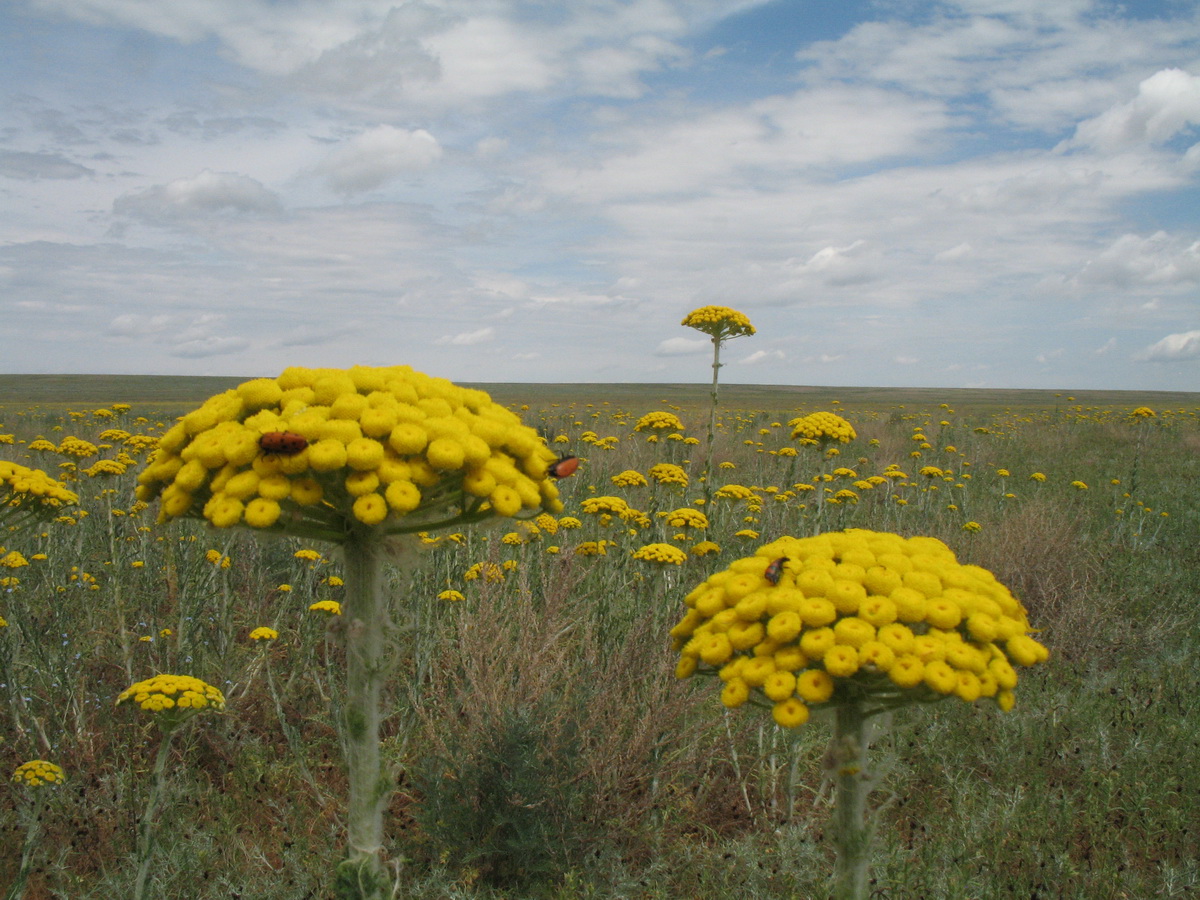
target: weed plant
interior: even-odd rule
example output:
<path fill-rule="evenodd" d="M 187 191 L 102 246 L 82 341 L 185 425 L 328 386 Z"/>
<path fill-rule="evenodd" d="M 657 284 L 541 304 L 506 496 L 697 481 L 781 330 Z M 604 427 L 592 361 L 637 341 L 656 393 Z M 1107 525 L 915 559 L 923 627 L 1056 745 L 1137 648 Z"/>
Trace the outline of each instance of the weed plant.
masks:
<path fill-rule="evenodd" d="M 657 385 L 615 402 L 558 400 L 520 411 L 559 450 L 585 458 L 578 474 L 562 483 L 567 507 L 559 519 L 430 538 L 415 584 L 395 573 L 391 589 L 411 606 L 402 670 L 390 686 L 383 752 L 404 776 L 387 812 L 387 850 L 410 898 L 822 897 L 830 868 L 828 796 L 819 773 L 829 725 L 819 719 L 791 733 L 719 705 L 710 682 L 676 682 L 667 632 L 693 585 L 774 537 L 854 527 L 936 536 L 1013 588 L 1054 656 L 1023 675 L 1012 713 L 952 702 L 899 713 L 878 752 L 886 767 L 872 888 L 876 898 L 1185 897 L 1200 891 L 1200 771 L 1190 763 L 1200 745 L 1199 645 L 1200 407 L 1193 395 L 1145 420 L 1129 416 L 1143 396 L 1087 406 L 1049 395 L 1011 407 L 1000 396 L 890 398 L 791 396 L 786 406 L 742 407 L 727 392 L 714 437 L 711 504 L 698 506 L 705 414 L 702 395 L 672 408 L 687 426 L 677 439 L 633 432 L 638 416 L 666 406 Z M 343 842 L 345 781 L 335 707 L 345 678 L 336 616 L 310 606 L 339 598 L 340 560 L 327 548 L 180 523 L 163 526 L 133 498 L 135 464 L 124 475 L 86 475 L 96 460 L 146 456 L 119 433 L 155 436 L 189 407 L 129 411 L 0 407 L 0 457 L 47 470 L 80 494 L 80 508 L 33 532 L 0 535 L 28 564 L 0 569 L 0 754 L 11 770 L 32 757 L 60 762 L 71 774 L 46 813 L 25 897 L 87 900 L 129 895 L 137 875 L 137 836 L 158 740 L 151 725 L 113 714 L 115 697 L 132 682 L 163 672 L 193 675 L 221 689 L 227 710 L 176 740 L 148 895 L 180 899 L 329 897 L 331 864 Z M 835 456 L 793 444 L 787 420 L 822 409 L 847 418 L 859 434 Z M 17 879 L 26 827 L 18 794 L 0 796 L 0 891 Z M 618 487 L 611 476 L 666 461 L 682 466 L 690 483 Z M 632 552 L 651 542 L 673 543 L 689 554 L 680 567 L 632 559 Z M 29 448 L 39 437 L 57 445 L 69 434 L 97 444 L 89 459 Z M 670 528 L 663 514 L 689 505 L 706 512 L 707 530 Z M 634 513 L 584 513 L 584 499 L 620 497 Z M 261 625 L 280 634 L 265 647 L 248 638 Z"/>

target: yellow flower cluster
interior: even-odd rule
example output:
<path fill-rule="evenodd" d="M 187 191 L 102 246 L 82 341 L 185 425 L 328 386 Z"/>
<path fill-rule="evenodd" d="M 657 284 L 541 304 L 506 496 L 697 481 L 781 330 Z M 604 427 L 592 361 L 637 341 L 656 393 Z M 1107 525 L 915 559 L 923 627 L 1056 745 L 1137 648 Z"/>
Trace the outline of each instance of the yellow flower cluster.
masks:
<path fill-rule="evenodd" d="M 1134 409 L 1131 414 L 1131 417 L 1137 419 L 1151 419 L 1157 417 L 1155 411 L 1148 407 L 1143 406 Z"/>
<path fill-rule="evenodd" d="M 634 559 L 670 565 L 680 565 L 687 560 L 687 553 L 681 549 L 667 543 L 652 543 L 642 547 L 633 553 Z"/>
<path fill-rule="evenodd" d="M 123 475 L 126 471 L 127 465 L 117 460 L 107 459 L 103 459 L 98 461 L 88 468 L 82 471 L 90 477 L 95 477 L 107 475 Z"/>
<path fill-rule="evenodd" d="M 1025 609 L 987 569 L 959 563 L 950 549 L 938 539 L 854 529 L 807 538 L 782 537 L 706 580 L 684 598 L 690 610 L 671 632 L 681 656 L 676 675 L 687 678 L 702 664 L 716 669 L 723 683 L 722 702 L 729 707 L 741 706 L 756 691 L 772 703 L 775 721 L 786 728 L 804 724 L 812 706 L 868 700 L 885 707 L 955 695 L 966 702 L 989 697 L 1005 710 L 1012 708 L 1017 675 L 1012 663 L 1027 667 L 1048 659 L 1048 650 L 1031 637 Z"/>
<path fill-rule="evenodd" d="M 85 440 L 72 436 L 68 436 L 62 440 L 57 448 L 57 452 L 63 455 L 72 456 L 79 458 L 86 458 L 97 455 L 99 451 L 95 444 Z"/>
<path fill-rule="evenodd" d="M 705 514 L 696 509 L 689 507 L 685 507 L 670 512 L 665 515 L 667 524 L 676 528 L 691 528 L 704 529 L 709 527 L 709 522 Z"/>
<path fill-rule="evenodd" d="M 330 600 L 321 600 L 309 605 L 309 611 L 325 612 L 331 615 L 341 615 L 341 605 L 338 601 Z"/>
<path fill-rule="evenodd" d="M 626 518 L 636 514 L 622 498 L 610 496 L 598 496 L 584 499 L 581 503 L 582 512 L 595 515 L 602 514 L 614 515 Z"/>
<path fill-rule="evenodd" d="M 48 785 L 52 786 L 61 784 L 65 782 L 65 772 L 59 765 L 42 760 L 31 760 L 20 765 L 15 769 L 11 781 L 32 788 Z"/>
<path fill-rule="evenodd" d="M 276 640 L 280 635 L 275 629 L 265 626 L 260 626 L 253 629 L 248 635 L 249 639 L 256 642 Z"/>
<path fill-rule="evenodd" d="M 464 595 L 460 592 L 456 590 L 449 589 L 441 592 L 437 595 L 437 599 L 447 602 L 460 602 L 465 599 Z"/>
<path fill-rule="evenodd" d="M 694 309 L 682 320 L 681 325 L 698 330 L 718 340 L 755 334 L 756 330 L 746 315 L 729 307 L 714 305 Z"/>
<path fill-rule="evenodd" d="M 33 506 L 50 509 L 56 509 L 64 505 L 73 505 L 78 503 L 78 496 L 40 469 L 33 469 L 0 459 L 0 505 L 11 507 Z"/>
<path fill-rule="evenodd" d="M 664 411 L 649 412 L 640 418 L 635 426 L 634 431 L 639 432 L 645 429 L 649 429 L 653 431 L 663 431 L 668 430 L 677 432 L 684 430 L 684 426 L 680 419 L 672 413 Z"/>
<path fill-rule="evenodd" d="M 828 412 L 817 412 L 791 420 L 788 424 L 793 428 L 791 438 L 821 444 L 836 442 L 847 443 L 856 438 L 856 432 L 849 422 L 836 414 Z"/>
<path fill-rule="evenodd" d="M 723 499 L 740 500 L 748 500 L 757 496 L 755 492 L 751 488 L 738 484 L 728 484 L 717 490 L 713 496 Z"/>
<path fill-rule="evenodd" d="M 161 501 L 160 521 L 199 514 L 216 526 L 272 527 L 336 541 L 354 521 L 369 525 L 389 524 L 389 532 L 419 531 L 418 515 L 439 520 L 455 514 L 471 522 L 491 515 L 516 516 L 524 510 L 562 510 L 554 480 L 546 472 L 556 455 L 511 411 L 493 402 L 487 394 L 422 374 L 406 366 L 339 369 L 288 368 L 277 379 L 255 379 L 208 400 L 165 433 L 157 451 L 139 478 L 138 499 Z"/>
<path fill-rule="evenodd" d="M 685 487 L 689 484 L 688 476 L 682 467 L 671 463 L 657 463 L 647 471 L 650 478 L 661 484 L 675 484 Z"/>
<path fill-rule="evenodd" d="M 644 476 L 635 470 L 625 470 L 613 476 L 612 475 L 611 480 L 614 485 L 622 487 L 631 487 L 646 486 L 648 482 Z"/>
<path fill-rule="evenodd" d="M 219 689 L 195 677 L 181 675 L 161 674 L 134 684 L 121 693 L 116 700 L 116 705 L 131 701 L 143 710 L 154 715 L 160 727 L 165 731 L 169 731 L 196 715 L 206 711 L 219 712 L 225 708 L 225 697 Z"/>

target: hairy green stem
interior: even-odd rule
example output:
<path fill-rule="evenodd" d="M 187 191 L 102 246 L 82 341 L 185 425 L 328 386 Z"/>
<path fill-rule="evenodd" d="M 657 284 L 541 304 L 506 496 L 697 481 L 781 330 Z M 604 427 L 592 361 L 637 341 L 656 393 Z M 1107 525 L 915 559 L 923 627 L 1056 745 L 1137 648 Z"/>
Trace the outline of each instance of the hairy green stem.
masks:
<path fill-rule="evenodd" d="M 155 820 L 165 794 L 166 776 L 166 769 L 171 743 L 175 732 L 173 729 L 163 733 L 161 742 L 155 759 L 151 792 L 139 827 L 138 850 L 139 865 L 133 900 L 142 900 L 146 895 L 146 889 L 156 834 L 156 824 Z"/>
<path fill-rule="evenodd" d="M 383 862 L 383 815 L 393 790 L 392 780 L 383 768 L 380 750 L 380 697 L 385 675 L 386 632 L 389 621 L 383 589 L 385 550 L 383 536 L 373 529 L 360 528 L 344 542 L 346 604 L 343 611 L 347 667 L 346 699 L 342 714 L 349 784 L 347 829 L 348 857 L 338 867 L 337 896 L 346 900 L 382 900 L 389 893 Z"/>
<path fill-rule="evenodd" d="M 710 411 L 707 429 L 707 441 L 705 462 L 703 471 L 704 485 L 704 497 L 706 511 L 711 499 L 712 492 L 711 481 L 711 474 L 718 403 L 718 392 L 719 384 L 718 373 L 721 365 L 719 359 L 721 344 L 721 339 L 715 335 L 711 338 L 714 350 L 712 367 L 713 371 L 710 396 Z"/>
<path fill-rule="evenodd" d="M 28 819 L 19 869 L 15 879 L 4 896 L 4 900 L 21 900 L 24 896 L 29 875 L 33 868 L 34 852 L 42 832 L 42 819 L 48 803 L 39 795 L 26 811 Z"/>
<path fill-rule="evenodd" d="M 867 771 L 868 715 L 860 702 L 850 702 L 837 706 L 834 730 L 826 763 L 835 785 L 836 794 L 832 831 L 836 855 L 831 900 L 866 900 L 870 858 L 871 829 L 868 817 L 867 798 L 871 788 L 871 780 Z"/>

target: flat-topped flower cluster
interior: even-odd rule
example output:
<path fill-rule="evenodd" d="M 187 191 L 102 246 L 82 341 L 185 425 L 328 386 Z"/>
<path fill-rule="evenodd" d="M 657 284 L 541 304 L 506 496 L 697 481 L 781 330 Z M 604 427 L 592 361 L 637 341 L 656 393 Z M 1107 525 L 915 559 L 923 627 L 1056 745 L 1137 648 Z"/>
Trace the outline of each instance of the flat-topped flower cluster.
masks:
<path fill-rule="evenodd" d="M 515 413 L 493 402 L 485 392 L 462 387 L 403 367 L 332 369 L 289 368 L 276 379 L 255 379 L 210 399 L 162 435 L 157 453 L 139 478 L 139 500 L 161 500 L 160 520 L 201 515 L 218 528 L 240 524 L 271 529 L 284 515 L 288 529 L 331 539 L 353 524 L 381 525 L 391 532 L 415 531 L 451 514 L 467 520 L 539 510 L 561 511 L 557 488 L 546 470 L 556 457 L 533 429 L 524 425 Z"/>
<path fill-rule="evenodd" d="M 681 657 L 676 674 L 686 678 L 702 666 L 716 670 L 724 684 L 721 701 L 728 707 L 739 707 L 756 695 L 770 701 L 776 723 L 791 728 L 808 721 L 810 706 L 860 701 L 881 708 L 955 696 L 967 702 L 991 698 L 1004 710 L 1012 709 L 1017 676 L 1013 665 L 1030 666 L 1045 660 L 1049 652 L 1033 638 L 1024 607 L 987 569 L 959 563 L 951 550 L 938 539 L 856 529 L 804 538 L 782 537 L 708 578 L 684 598 L 689 611 L 671 632 Z"/>

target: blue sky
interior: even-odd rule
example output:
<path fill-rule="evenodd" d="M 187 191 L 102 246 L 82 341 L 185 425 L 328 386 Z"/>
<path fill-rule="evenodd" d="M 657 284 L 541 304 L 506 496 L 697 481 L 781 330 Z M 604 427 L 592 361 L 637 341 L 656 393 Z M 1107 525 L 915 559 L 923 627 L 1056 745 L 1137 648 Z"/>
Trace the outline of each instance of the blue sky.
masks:
<path fill-rule="evenodd" d="M 759 333 L 728 345 L 722 379 L 731 383 L 1200 391 L 1200 12 L 1193 2 L 1098 3 L 1087 0 L 833 1 L 575 0 L 550 3 L 513 0 L 12 0 L 0 6 L 0 308 L 6 322 L 3 372 L 272 375 L 289 365 L 409 364 L 429 373 L 469 382 L 706 381 L 710 345 L 678 323 L 691 308 L 722 303 L 747 313 Z"/>

